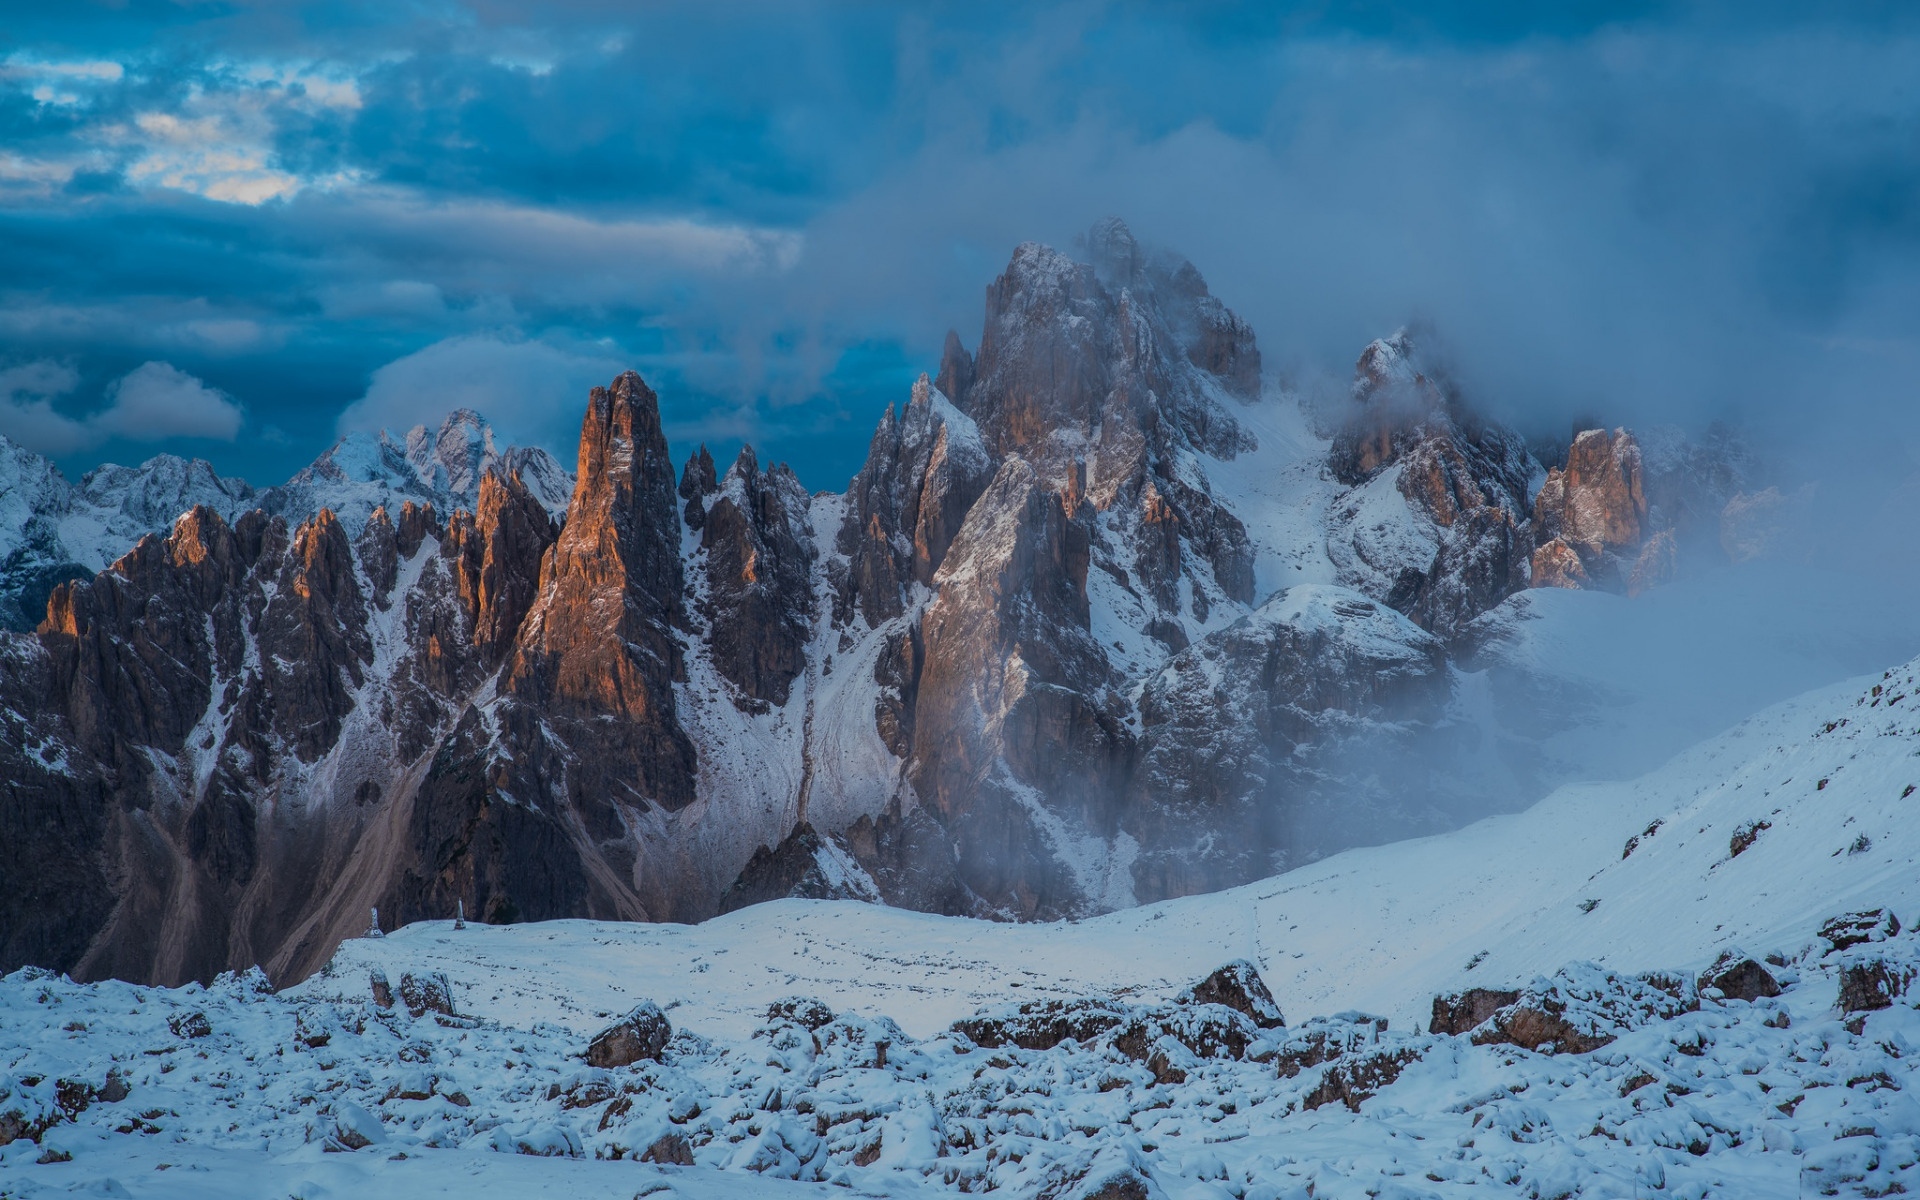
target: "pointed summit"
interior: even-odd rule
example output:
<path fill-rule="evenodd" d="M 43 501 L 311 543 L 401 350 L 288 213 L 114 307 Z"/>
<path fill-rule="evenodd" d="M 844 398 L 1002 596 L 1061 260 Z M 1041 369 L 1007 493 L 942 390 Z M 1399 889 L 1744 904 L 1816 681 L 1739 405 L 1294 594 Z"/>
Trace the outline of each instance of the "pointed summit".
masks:
<path fill-rule="evenodd" d="M 594 746 L 578 784 L 598 781 L 605 795 L 626 795 L 678 809 L 693 798 L 694 750 L 676 719 L 672 682 L 682 671 L 681 648 L 671 629 L 680 620 L 683 579 L 674 475 L 659 417 L 657 397 L 637 373 L 630 371 L 591 393 L 582 426 L 576 483 L 566 525 L 543 563 L 538 597 L 524 622 L 502 688 L 556 717 L 581 721 L 578 745 Z"/>

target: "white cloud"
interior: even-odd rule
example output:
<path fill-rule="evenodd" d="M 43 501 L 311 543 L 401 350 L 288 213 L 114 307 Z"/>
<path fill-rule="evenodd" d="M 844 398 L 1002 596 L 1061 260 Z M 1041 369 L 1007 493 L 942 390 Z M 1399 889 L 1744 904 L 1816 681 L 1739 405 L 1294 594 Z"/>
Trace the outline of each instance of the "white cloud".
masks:
<path fill-rule="evenodd" d="M 737 223 L 715 223 L 687 217 L 603 217 L 546 207 L 481 200 L 437 201 L 403 188 L 360 188 L 349 205 L 336 209 L 316 205 L 310 219 L 330 222 L 368 248 L 390 252 L 397 259 L 440 266 L 454 282 L 512 286 L 530 274 L 543 279 L 562 277 L 572 297 L 629 297 L 647 282 L 644 273 L 668 267 L 748 277 L 784 272 L 795 266 L 803 249 L 804 237 L 795 231 Z"/>
<path fill-rule="evenodd" d="M 104 434 L 136 440 L 156 440 L 179 436 L 232 441 L 236 437 L 243 419 L 242 409 L 233 398 L 164 362 L 147 362 L 108 387 L 109 407 L 89 418 L 89 423 Z"/>
<path fill-rule="evenodd" d="M 238 434 L 244 415 L 240 405 L 229 396 L 165 362 L 148 362 L 107 387 L 107 407 L 84 417 L 72 417 L 54 410 L 52 401 L 73 391 L 80 379 L 70 367 L 43 360 L 0 370 L 0 433 L 38 453 L 61 454 L 92 446 L 113 437 L 136 441 L 156 441 L 174 437 L 195 437 L 232 441 Z"/>
<path fill-rule="evenodd" d="M 452 408 L 469 408 L 483 414 L 507 443 L 539 445 L 565 458 L 572 447 L 589 387 L 605 384 L 630 364 L 595 349 L 576 350 L 538 341 L 521 341 L 502 336 L 474 335 L 444 339 L 375 370 L 365 395 L 340 414 L 338 432 L 404 430 L 418 424 L 435 424 Z"/>
<path fill-rule="evenodd" d="M 0 81 L 18 84 L 39 104 L 51 107 L 74 107 L 89 98 L 91 88 L 120 81 L 125 73 L 121 63 L 105 60 L 40 61 L 18 55 L 0 61 Z"/>
<path fill-rule="evenodd" d="M 195 85 L 174 108 L 136 112 L 130 124 L 105 125 L 92 132 L 97 140 L 134 151 L 125 173 L 134 184 L 186 192 L 217 201 L 254 206 L 312 189 L 327 190 L 357 183 L 361 175 L 352 171 L 305 175 L 287 169 L 278 162 L 275 143 L 284 119 L 290 115 L 357 111 L 363 103 L 356 80 L 256 63 L 235 68 L 244 86 L 213 90 Z"/>

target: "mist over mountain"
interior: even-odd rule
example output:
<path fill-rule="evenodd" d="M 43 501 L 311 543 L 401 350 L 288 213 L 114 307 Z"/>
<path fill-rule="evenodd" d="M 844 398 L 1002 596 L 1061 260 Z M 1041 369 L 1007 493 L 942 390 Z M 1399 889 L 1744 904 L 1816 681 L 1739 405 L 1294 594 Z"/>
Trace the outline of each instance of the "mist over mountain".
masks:
<path fill-rule="evenodd" d="M 1050 1200 L 1896 1196 L 1920 1190 L 1920 620 L 1916 189 L 1920 26 L 1897 8 L 1723 6 L 913 7 L 300 2 L 10 13 L 0 44 L 0 1195 L 954 1196 Z"/>

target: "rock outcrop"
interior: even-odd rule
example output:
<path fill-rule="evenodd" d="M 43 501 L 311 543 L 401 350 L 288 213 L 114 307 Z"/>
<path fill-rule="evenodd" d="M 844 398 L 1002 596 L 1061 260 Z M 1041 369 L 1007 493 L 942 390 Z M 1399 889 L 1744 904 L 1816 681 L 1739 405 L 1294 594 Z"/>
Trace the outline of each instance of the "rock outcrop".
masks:
<path fill-rule="evenodd" d="M 697 523 L 705 558 L 704 591 L 696 606 L 707 625 L 706 641 L 716 668 L 750 705 L 778 707 L 786 705 L 794 679 L 803 671 L 814 609 L 812 579 L 814 557 L 812 534 L 807 522 L 810 497 L 785 464 L 761 472 L 752 449 L 746 446 L 724 478 L 701 496 L 712 495 Z"/>
<path fill-rule="evenodd" d="M 1328 548 L 1343 582 L 1379 599 L 1444 639 L 1527 583 L 1529 481 L 1539 468 L 1518 435 L 1475 415 L 1438 370 L 1427 364 L 1411 333 L 1405 330 L 1371 344 L 1357 361 L 1351 393 L 1353 408 L 1331 446 L 1330 472 L 1350 490 L 1335 502 Z"/>
<path fill-rule="evenodd" d="M 1608 430 L 1584 430 L 1574 438 L 1565 466 L 1550 469 L 1533 502 L 1536 548 L 1533 561 L 1536 581 L 1542 586 L 1594 586 L 1623 591 L 1646 535 L 1648 517 L 1638 442 L 1624 429 Z"/>
<path fill-rule="evenodd" d="M 978 427 L 923 376 L 898 416 L 890 405 L 872 438 L 866 463 L 849 487 L 847 514 L 835 541 L 846 563 L 837 580 L 836 621 L 843 625 L 857 612 L 873 628 L 904 613 L 914 584 L 929 586 L 969 511 L 993 476 L 993 464 Z M 956 385 L 947 370 L 941 377 L 948 387 L 971 382 L 971 357 L 967 357 L 963 383 Z M 950 356 L 959 345 L 950 335 Z"/>
<path fill-rule="evenodd" d="M 1396 796 L 1395 754 L 1403 767 L 1421 750 L 1412 732 L 1438 717 L 1450 694 L 1442 644 L 1391 608 L 1346 589 L 1306 584 L 1277 596 L 1244 618 L 1177 655 L 1145 683 L 1139 702 L 1140 754 L 1129 784 L 1125 828 L 1139 848 L 1130 871 L 1135 895 L 1144 901 L 1225 887 L 1262 877 L 1327 848 L 1327 837 L 1365 838 L 1358 827 L 1384 820 L 1401 829 L 1419 825 Z M 1359 751 L 1372 760 L 1368 773 L 1341 770 L 1343 756 Z"/>

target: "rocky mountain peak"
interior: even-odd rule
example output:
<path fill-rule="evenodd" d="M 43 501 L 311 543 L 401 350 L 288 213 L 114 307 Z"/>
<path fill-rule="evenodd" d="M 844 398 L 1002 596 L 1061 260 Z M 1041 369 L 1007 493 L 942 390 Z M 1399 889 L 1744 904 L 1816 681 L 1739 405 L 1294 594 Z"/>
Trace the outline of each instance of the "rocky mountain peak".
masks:
<path fill-rule="evenodd" d="M 476 492 L 485 468 L 497 455 L 492 427 L 474 410 L 458 407 L 448 413 L 436 430 L 430 432 L 425 425 L 415 426 L 406 436 L 406 457 L 423 483 L 433 490 L 467 494 Z"/>
<path fill-rule="evenodd" d="M 705 498 L 717 490 L 719 485 L 715 462 L 706 446 L 702 444 L 694 454 L 690 455 L 682 473 L 678 493 L 685 502 L 684 519 L 690 528 L 697 531 L 705 524 Z"/>
<path fill-rule="evenodd" d="M 1097 507 L 1106 507 L 1156 462 L 1188 448 L 1228 458 L 1251 442 L 1214 394 L 1252 395 L 1258 388 L 1259 361 L 1250 330 L 1211 296 L 1196 271 L 1182 259 L 1148 259 L 1123 223 L 1110 219 L 1098 225 L 1086 240 L 1093 263 L 1081 263 L 1049 247 L 1030 242 L 1017 247 L 1005 271 L 989 288 L 981 347 L 970 363 L 950 351 L 943 363 L 941 379 L 965 385 L 965 410 L 978 422 L 995 457 L 1018 452 L 1048 475 L 1061 475 L 1075 460 L 1086 463 Z"/>
<path fill-rule="evenodd" d="M 398 440 L 386 432 L 351 431 L 284 484 L 261 492 L 256 500 L 264 510 L 297 520 L 329 507 L 349 529 L 357 533 L 377 507 L 386 507 L 390 517 L 406 502 L 435 505 L 443 513 L 475 508 L 482 480 L 491 469 L 520 474 L 532 495 L 556 518 L 565 512 L 574 482 L 559 462 L 538 447 L 497 448 L 495 432 L 482 416 L 469 409 L 455 409 L 434 428 L 419 424 Z"/>
<path fill-rule="evenodd" d="M 154 456 L 135 469 L 107 463 L 83 475 L 77 491 L 88 503 L 114 512 L 140 527 L 164 528 L 182 513 L 200 503 L 232 517 L 250 505 L 255 490 L 242 479 L 220 477 L 209 462 L 165 454 Z"/>
<path fill-rule="evenodd" d="M 1328 546 L 1345 582 L 1408 614 L 1420 626 L 1446 637 L 1527 583 L 1529 539 L 1525 528 L 1531 482 L 1540 468 L 1518 434 L 1477 414 L 1428 361 L 1414 335 L 1405 328 L 1371 343 L 1357 359 L 1351 389 L 1352 409 L 1330 448 L 1329 465 L 1334 478 L 1351 489 L 1336 505 Z M 1386 491 L 1397 492 L 1409 508 L 1405 519 L 1382 521 L 1380 514 Z"/>
<path fill-rule="evenodd" d="M 1640 448 L 1633 434 L 1624 429 L 1582 429 L 1572 441 L 1565 465 L 1550 469 L 1534 500 L 1533 515 L 1536 545 L 1531 564 L 1535 586 L 1586 587 L 1625 591 L 1637 577 L 1636 592 L 1671 574 L 1671 538 L 1652 546 Z M 1644 565 L 1636 561 L 1649 547 L 1653 554 Z"/>
<path fill-rule="evenodd" d="M 784 463 L 762 472 L 753 448 L 744 446 L 718 486 L 700 524 L 703 574 L 699 591 L 699 615 L 707 624 L 706 639 L 716 670 L 736 688 L 741 706 L 753 711 L 785 705 L 794 679 L 804 670 L 813 611 L 812 573 L 814 556 L 808 492 Z"/>
<path fill-rule="evenodd" d="M 1432 436 L 1450 437 L 1454 432 L 1448 397 L 1440 381 L 1426 370 L 1412 332 L 1404 327 L 1387 337 L 1373 340 L 1356 360 L 1350 394 L 1354 406 L 1336 437 L 1332 460 L 1333 472 L 1342 483 L 1356 485 L 1399 459 L 1413 446 Z"/>
<path fill-rule="evenodd" d="M 974 376 L 974 363 L 972 355 L 968 352 L 956 331 L 950 329 L 946 335 L 939 372 L 934 386 L 955 405 L 965 409 Z"/>
<path fill-rule="evenodd" d="M 1117 217 L 1107 217 L 1096 222 L 1086 235 L 1085 242 L 1088 258 L 1104 285 L 1115 290 L 1135 286 L 1144 276 L 1147 260 L 1140 245 L 1125 222 Z"/>
<path fill-rule="evenodd" d="M 849 566 L 836 582 L 838 622 L 844 625 L 856 607 L 873 628 L 903 613 L 911 584 L 929 585 L 968 512 L 993 475 L 993 460 L 979 426 L 921 375 L 903 412 L 889 406 L 872 438 L 867 461 L 850 485 L 848 514 L 837 536 L 837 546 Z"/>
<path fill-rule="evenodd" d="M 580 745 L 594 748 L 583 777 L 604 780 L 608 793 L 678 808 L 693 798 L 694 750 L 676 720 L 672 684 L 684 671 L 674 627 L 682 622 L 683 579 L 674 475 L 654 393 L 634 371 L 592 390 L 582 426 L 576 482 L 565 526 L 542 563 L 538 595 L 525 620 L 503 678 L 502 689 L 550 716 L 579 722 Z"/>

